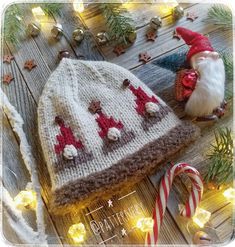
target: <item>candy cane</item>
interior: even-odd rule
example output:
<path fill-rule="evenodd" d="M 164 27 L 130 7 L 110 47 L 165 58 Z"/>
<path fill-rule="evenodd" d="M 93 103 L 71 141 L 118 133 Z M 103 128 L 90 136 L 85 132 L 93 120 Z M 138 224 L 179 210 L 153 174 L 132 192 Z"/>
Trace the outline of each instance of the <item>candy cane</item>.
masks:
<path fill-rule="evenodd" d="M 156 245 L 159 236 L 160 226 L 161 226 L 166 207 L 169 194 L 173 181 L 175 177 L 181 174 L 186 174 L 190 179 L 192 183 L 192 187 L 191 192 L 187 201 L 185 205 L 179 205 L 180 215 L 187 217 L 192 217 L 195 213 L 197 207 L 201 199 L 203 192 L 203 182 L 201 177 L 199 173 L 196 169 L 185 163 L 178 163 L 180 164 L 173 165 L 165 174 L 161 181 L 159 191 L 159 195 L 158 195 L 153 213 L 153 219 L 154 223 L 153 227 L 151 231 L 147 233 L 146 238 L 146 246 L 152 246 Z"/>

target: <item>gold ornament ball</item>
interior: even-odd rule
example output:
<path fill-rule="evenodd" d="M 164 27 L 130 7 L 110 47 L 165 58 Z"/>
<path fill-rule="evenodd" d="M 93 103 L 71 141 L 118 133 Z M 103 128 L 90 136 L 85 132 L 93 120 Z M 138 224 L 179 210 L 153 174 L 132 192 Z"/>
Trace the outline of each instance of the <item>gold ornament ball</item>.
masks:
<path fill-rule="evenodd" d="M 212 240 L 210 236 L 206 233 L 202 231 L 197 231 L 199 232 L 196 232 L 193 238 L 193 244 L 198 245 L 207 245 L 212 244 Z"/>
<path fill-rule="evenodd" d="M 62 36 L 63 34 L 63 29 L 61 24 L 58 23 L 54 25 L 53 26 L 51 30 L 51 33 L 53 37 L 54 38 L 59 40 Z"/>
<path fill-rule="evenodd" d="M 173 9 L 172 14 L 175 20 L 176 18 L 176 20 L 182 18 L 184 15 L 184 11 L 183 7 L 182 7 L 179 5 L 177 6 Z"/>
<path fill-rule="evenodd" d="M 75 243 L 82 243 L 84 241 L 86 234 L 86 230 L 84 224 L 80 222 L 81 223 L 75 224 L 74 224 L 69 228 L 68 233 L 69 237 L 72 238 Z"/>
<path fill-rule="evenodd" d="M 153 17 L 150 21 L 150 27 L 154 29 L 155 30 L 156 30 L 162 26 L 162 21 L 161 17 L 157 16 Z"/>
<path fill-rule="evenodd" d="M 84 30 L 82 28 L 78 28 L 74 30 L 73 33 L 73 38 L 76 42 L 80 43 L 84 38 Z"/>
<path fill-rule="evenodd" d="M 134 30 L 130 32 L 127 37 L 127 40 L 132 44 L 136 41 L 137 35 L 136 31 Z"/>
<path fill-rule="evenodd" d="M 17 208 L 22 210 L 25 209 L 35 209 L 37 204 L 36 192 L 32 190 L 23 190 L 25 191 L 21 191 L 14 199 L 14 202 Z"/>
<path fill-rule="evenodd" d="M 27 32 L 33 37 L 34 37 L 38 36 L 41 30 L 41 26 L 40 23 L 36 22 L 35 22 L 28 24 Z"/>
<path fill-rule="evenodd" d="M 109 39 L 108 38 L 108 34 L 104 31 L 97 33 L 96 38 L 97 41 L 99 45 L 103 45 L 107 44 L 107 43 Z"/>

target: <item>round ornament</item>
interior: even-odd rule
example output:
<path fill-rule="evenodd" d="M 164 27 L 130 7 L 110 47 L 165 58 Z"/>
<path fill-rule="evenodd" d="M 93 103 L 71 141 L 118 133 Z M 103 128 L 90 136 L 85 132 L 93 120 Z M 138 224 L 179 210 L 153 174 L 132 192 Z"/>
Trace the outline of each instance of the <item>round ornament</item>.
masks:
<path fill-rule="evenodd" d="M 96 39 L 99 45 L 103 45 L 107 44 L 107 43 L 109 39 L 108 38 L 108 34 L 104 31 L 102 31 L 98 33 L 97 32 Z"/>
<path fill-rule="evenodd" d="M 41 30 L 41 26 L 40 23 L 36 22 L 35 22 L 28 24 L 27 32 L 33 37 L 34 37 L 38 36 Z"/>
<path fill-rule="evenodd" d="M 183 17 L 184 15 L 184 11 L 183 7 L 182 7 L 180 5 L 176 6 L 172 11 L 172 14 L 175 20 L 177 20 Z"/>
<path fill-rule="evenodd" d="M 84 30 L 81 28 L 76 28 L 73 32 L 73 38 L 76 42 L 80 43 L 84 38 Z"/>
<path fill-rule="evenodd" d="M 162 21 L 161 17 L 157 16 L 153 17 L 150 21 L 150 27 L 154 29 L 155 30 L 156 30 L 162 26 Z"/>
<path fill-rule="evenodd" d="M 193 243 L 196 245 L 207 245 L 211 244 L 212 240 L 210 236 L 206 233 L 202 231 L 197 231 L 199 232 L 196 232 L 193 238 Z"/>
<path fill-rule="evenodd" d="M 136 31 L 134 30 L 130 32 L 127 37 L 127 40 L 132 44 L 136 41 L 137 35 Z"/>
<path fill-rule="evenodd" d="M 69 58 L 70 56 L 70 54 L 68 50 L 63 50 L 59 52 L 58 57 L 61 61 L 63 58 Z"/>
<path fill-rule="evenodd" d="M 53 37 L 54 38 L 58 40 L 62 37 L 63 33 L 63 29 L 61 24 L 59 23 L 58 23 L 54 25 L 53 26 L 51 30 L 51 33 Z"/>

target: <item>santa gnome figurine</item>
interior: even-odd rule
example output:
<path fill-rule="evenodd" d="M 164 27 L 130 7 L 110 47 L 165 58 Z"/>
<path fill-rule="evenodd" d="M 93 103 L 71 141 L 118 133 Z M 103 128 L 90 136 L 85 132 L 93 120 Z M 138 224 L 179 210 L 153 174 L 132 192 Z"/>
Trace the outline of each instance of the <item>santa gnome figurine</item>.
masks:
<path fill-rule="evenodd" d="M 201 34 L 182 27 L 177 27 L 176 30 L 177 34 L 184 40 L 186 44 L 190 46 L 186 59 L 191 68 L 191 69 L 182 70 L 177 74 L 176 85 L 176 98 L 180 101 L 186 101 L 185 112 L 192 117 L 197 117 L 197 120 L 214 120 L 221 117 L 224 113 L 225 105 L 224 96 L 225 74 L 224 64 L 218 53 L 213 48 L 208 38 Z"/>

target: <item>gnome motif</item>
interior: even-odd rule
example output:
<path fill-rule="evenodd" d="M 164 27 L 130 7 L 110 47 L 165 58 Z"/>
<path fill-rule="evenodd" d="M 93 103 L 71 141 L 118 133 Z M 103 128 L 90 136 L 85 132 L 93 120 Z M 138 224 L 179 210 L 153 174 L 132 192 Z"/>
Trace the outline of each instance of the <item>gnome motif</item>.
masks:
<path fill-rule="evenodd" d="M 144 116 L 146 112 L 151 116 L 155 116 L 156 112 L 159 111 L 159 106 L 157 105 L 158 101 L 154 96 L 150 97 L 139 87 L 136 90 L 131 84 L 129 88 L 132 92 L 137 98 L 135 101 L 137 105 L 136 110 L 139 114 Z"/>
<path fill-rule="evenodd" d="M 58 142 L 54 147 L 57 154 L 63 153 L 64 158 L 68 160 L 71 160 L 75 158 L 78 154 L 77 149 L 79 149 L 83 147 L 82 143 L 80 141 L 76 141 L 75 137 L 74 136 L 70 127 L 66 127 L 64 123 L 63 119 L 58 116 L 56 118 L 55 116 L 55 121 L 60 127 L 61 134 L 57 135 L 56 138 Z"/>
<path fill-rule="evenodd" d="M 121 129 L 123 129 L 123 125 L 119 120 L 118 122 L 113 119 L 113 117 L 107 117 L 104 113 L 100 112 L 98 113 L 99 115 L 97 119 L 96 117 L 96 120 L 101 130 L 99 132 L 100 137 L 102 138 L 106 137 L 110 140 L 112 141 L 116 141 L 120 139 L 121 135 Z"/>
<path fill-rule="evenodd" d="M 185 99 L 187 99 L 187 102 L 185 106 L 185 112 L 189 115 L 196 117 L 205 117 L 213 115 L 220 117 L 222 116 L 224 111 L 223 107 L 225 76 L 225 72 L 223 60 L 219 56 L 218 52 L 215 52 L 208 38 L 199 33 L 192 31 L 182 27 L 177 27 L 176 30 L 177 34 L 181 36 L 185 43 L 190 46 L 189 50 L 187 54 L 187 61 L 195 72 L 191 71 L 181 77 L 182 79 L 181 84 L 186 88 L 185 93 Z"/>

